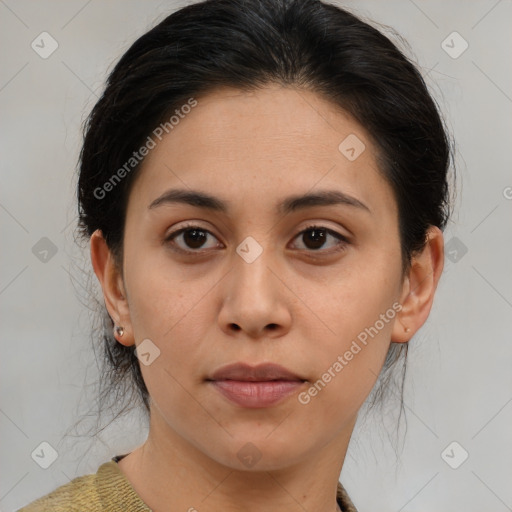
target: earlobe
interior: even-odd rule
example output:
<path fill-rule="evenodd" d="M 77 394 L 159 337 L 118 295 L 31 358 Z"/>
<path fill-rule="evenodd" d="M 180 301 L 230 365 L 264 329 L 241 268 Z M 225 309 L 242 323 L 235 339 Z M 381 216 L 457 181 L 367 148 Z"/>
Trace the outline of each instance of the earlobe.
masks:
<path fill-rule="evenodd" d="M 426 321 L 431 310 L 435 293 L 444 265 L 444 241 L 442 231 L 437 227 L 431 226 L 427 233 L 426 244 L 421 251 L 413 255 L 409 271 L 403 282 L 401 301 L 402 308 L 398 316 L 392 331 L 392 341 L 398 343 L 408 342 Z"/>
<path fill-rule="evenodd" d="M 134 344 L 131 326 L 128 303 L 126 297 L 122 276 L 115 262 L 113 254 L 108 247 L 101 231 L 97 229 L 91 236 L 90 243 L 91 259 L 93 268 L 102 288 L 105 305 L 111 318 L 114 322 L 114 327 L 113 334 L 118 342 L 129 347 Z M 121 327 L 123 334 L 121 337 L 116 327 Z"/>

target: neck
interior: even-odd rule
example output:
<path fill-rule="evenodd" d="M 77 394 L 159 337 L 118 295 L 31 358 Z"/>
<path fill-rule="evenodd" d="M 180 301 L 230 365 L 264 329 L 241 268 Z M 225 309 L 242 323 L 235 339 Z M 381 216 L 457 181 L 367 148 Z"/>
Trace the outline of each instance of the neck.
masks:
<path fill-rule="evenodd" d="M 292 465 L 269 470 L 240 470 L 224 465 L 209 457 L 171 429 L 159 415 L 151 413 L 149 436 L 145 443 L 121 460 L 119 466 L 143 501 L 155 512 L 169 511 L 169 504 L 173 504 L 172 510 L 199 511 L 204 512 L 222 510 L 228 512 L 243 510 L 247 512 L 265 511 L 270 512 L 293 512 L 303 510 L 313 510 L 321 512 L 339 512 L 335 497 L 337 485 L 355 420 L 335 438 L 318 449 L 305 460 L 300 460 Z"/>

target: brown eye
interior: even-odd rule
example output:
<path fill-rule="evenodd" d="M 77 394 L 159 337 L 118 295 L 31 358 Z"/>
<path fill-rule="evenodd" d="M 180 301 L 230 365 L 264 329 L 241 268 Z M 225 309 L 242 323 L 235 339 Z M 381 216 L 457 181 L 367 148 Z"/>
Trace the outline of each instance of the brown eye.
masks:
<path fill-rule="evenodd" d="M 314 228 L 307 231 L 303 232 L 302 236 L 302 240 L 306 246 L 311 249 L 320 249 L 324 245 L 327 235 L 326 229 L 319 228 L 321 229 Z"/>
<path fill-rule="evenodd" d="M 196 229 L 188 229 L 183 232 L 183 240 L 189 248 L 197 249 L 201 247 L 205 242 L 207 238 L 205 231 Z"/>
<path fill-rule="evenodd" d="M 165 242 L 175 246 L 175 250 L 182 252 L 199 252 L 200 249 L 206 250 L 214 248 L 219 244 L 214 242 L 217 240 L 211 232 L 198 226 L 186 226 L 171 233 L 165 240 Z M 208 243 L 209 238 L 213 239 L 209 246 L 204 245 Z"/>
<path fill-rule="evenodd" d="M 304 249 L 319 252 L 320 249 L 324 248 L 327 250 L 321 252 L 334 252 L 331 249 L 335 251 L 344 249 L 348 242 L 348 240 L 342 235 L 330 229 L 319 226 L 310 226 L 297 235 L 296 239 L 299 239 L 304 247 L 297 247 L 300 249 Z M 325 248 L 325 244 L 330 244 Z"/>

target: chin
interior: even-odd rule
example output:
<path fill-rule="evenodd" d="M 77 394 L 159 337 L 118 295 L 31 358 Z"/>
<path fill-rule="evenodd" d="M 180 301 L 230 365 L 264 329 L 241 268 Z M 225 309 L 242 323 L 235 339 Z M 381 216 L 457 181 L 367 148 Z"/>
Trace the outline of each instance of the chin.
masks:
<path fill-rule="evenodd" d="M 241 470 L 254 472 L 278 470 L 286 468 L 299 462 L 302 458 L 306 456 L 303 443 L 295 442 L 289 438 L 285 440 L 277 438 L 271 440 L 267 432 L 263 433 L 260 432 L 252 436 L 250 434 L 242 436 L 240 435 L 235 436 L 229 441 L 229 445 L 224 445 L 224 450 L 222 444 L 215 444 L 216 450 L 212 454 L 210 449 L 207 454 L 214 460 L 221 464 L 234 470 Z M 302 447 L 301 451 L 298 447 Z"/>

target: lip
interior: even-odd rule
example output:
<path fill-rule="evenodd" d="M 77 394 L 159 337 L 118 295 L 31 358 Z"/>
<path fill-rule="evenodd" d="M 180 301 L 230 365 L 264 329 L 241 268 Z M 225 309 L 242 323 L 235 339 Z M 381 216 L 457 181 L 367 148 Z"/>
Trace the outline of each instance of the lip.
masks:
<path fill-rule="evenodd" d="M 223 366 L 214 372 L 207 380 L 235 380 L 247 382 L 262 382 L 275 380 L 298 381 L 304 382 L 306 380 L 284 367 L 280 365 L 272 363 L 263 363 L 255 366 L 245 363 L 234 363 Z"/>
<path fill-rule="evenodd" d="M 280 365 L 269 363 L 252 366 L 245 363 L 236 363 L 222 367 L 211 375 L 207 380 L 220 393 L 234 403 L 242 407 L 251 408 L 261 408 L 275 405 L 304 385 L 306 380 Z"/>

